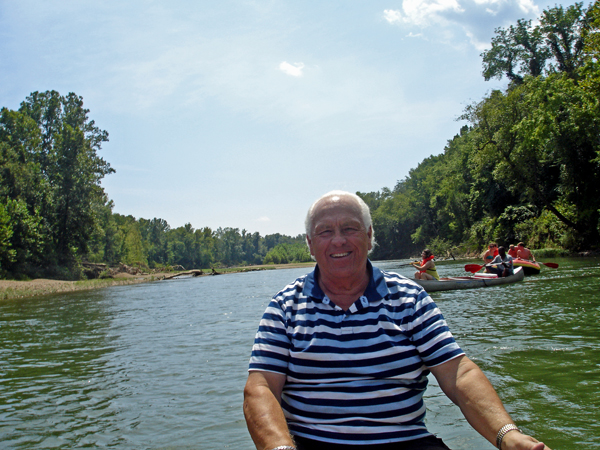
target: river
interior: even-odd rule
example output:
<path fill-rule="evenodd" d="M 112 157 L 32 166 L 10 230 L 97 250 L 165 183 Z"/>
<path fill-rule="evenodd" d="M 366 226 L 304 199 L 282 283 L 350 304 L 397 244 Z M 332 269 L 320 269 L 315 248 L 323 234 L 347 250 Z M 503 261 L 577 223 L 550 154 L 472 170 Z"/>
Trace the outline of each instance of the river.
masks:
<path fill-rule="evenodd" d="M 242 391 L 247 374 L 247 362 L 258 322 L 271 296 L 285 285 L 308 270 L 303 268 L 252 272 L 154 282 L 89 291 L 0 302 L 0 448 L 28 449 L 91 448 L 160 449 L 254 449 L 242 415 Z M 562 258 L 549 260 L 560 264 L 558 269 L 543 268 L 541 274 L 528 277 L 521 283 L 503 287 L 432 293 L 463 350 L 481 367 L 493 383 L 514 419 L 525 431 L 545 441 L 553 450 L 600 449 L 600 258 Z M 426 394 L 428 426 L 454 450 L 481 450 L 495 448 L 469 427 L 457 408 L 443 395 L 433 380 Z M 472 261 L 437 263 L 441 275 L 464 275 L 464 264 Z M 374 264 L 410 277 L 412 269 L 399 266 L 407 261 L 385 261 Z"/>

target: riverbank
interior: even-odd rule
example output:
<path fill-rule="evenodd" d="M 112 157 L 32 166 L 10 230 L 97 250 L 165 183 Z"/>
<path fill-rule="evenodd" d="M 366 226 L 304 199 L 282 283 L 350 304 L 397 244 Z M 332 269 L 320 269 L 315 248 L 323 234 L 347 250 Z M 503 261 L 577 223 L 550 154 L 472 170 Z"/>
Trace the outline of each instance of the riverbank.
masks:
<path fill-rule="evenodd" d="M 132 274 L 123 272 L 112 278 L 73 281 L 46 279 L 37 279 L 25 281 L 5 280 L 0 280 L 0 301 L 44 295 L 105 288 L 113 286 L 128 285 L 174 278 L 180 274 L 184 277 L 187 271 L 144 273 Z M 198 276 L 210 276 L 251 271 L 266 270 L 272 270 L 301 267 L 314 267 L 314 262 L 307 263 L 249 266 L 218 269 L 214 272 L 208 270 Z"/>

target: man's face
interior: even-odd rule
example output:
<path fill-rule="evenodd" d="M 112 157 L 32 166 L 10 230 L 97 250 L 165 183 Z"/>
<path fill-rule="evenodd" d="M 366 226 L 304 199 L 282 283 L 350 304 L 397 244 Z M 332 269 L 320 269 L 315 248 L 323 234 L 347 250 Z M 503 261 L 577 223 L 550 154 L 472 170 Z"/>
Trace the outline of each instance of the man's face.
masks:
<path fill-rule="evenodd" d="M 372 232 L 371 227 L 367 230 L 363 224 L 359 205 L 353 198 L 344 196 L 339 197 L 335 196 L 324 199 L 316 205 L 313 216 L 311 236 L 308 240 L 310 251 L 316 260 L 323 275 L 330 278 L 342 278 L 354 276 L 365 271 L 368 252 L 371 248 L 371 238 Z"/>

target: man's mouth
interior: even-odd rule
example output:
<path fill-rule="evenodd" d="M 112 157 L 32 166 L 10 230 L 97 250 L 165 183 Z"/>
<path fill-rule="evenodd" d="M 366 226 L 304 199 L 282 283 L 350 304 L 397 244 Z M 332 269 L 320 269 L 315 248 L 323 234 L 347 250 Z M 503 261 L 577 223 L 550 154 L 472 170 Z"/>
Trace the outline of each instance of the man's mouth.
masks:
<path fill-rule="evenodd" d="M 351 253 L 349 252 L 344 252 L 346 253 L 342 253 L 332 254 L 331 257 L 334 258 L 339 258 L 347 256 Z"/>

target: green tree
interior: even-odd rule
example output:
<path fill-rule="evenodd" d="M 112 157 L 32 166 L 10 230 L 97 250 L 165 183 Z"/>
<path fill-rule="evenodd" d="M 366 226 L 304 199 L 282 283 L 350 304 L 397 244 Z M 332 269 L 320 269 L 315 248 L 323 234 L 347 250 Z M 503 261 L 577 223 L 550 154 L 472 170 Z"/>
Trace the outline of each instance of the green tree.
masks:
<path fill-rule="evenodd" d="M 571 78 L 575 77 L 577 69 L 582 67 L 584 60 L 583 55 L 584 45 L 584 41 L 589 25 L 587 10 L 583 7 L 583 3 L 576 3 L 564 9 L 562 6 L 557 6 L 548 10 L 544 10 L 540 21 L 542 30 L 554 58 L 555 64 L 554 69 L 559 72 L 565 73 Z"/>
<path fill-rule="evenodd" d="M 124 248 L 124 263 L 131 265 L 141 265 L 146 266 L 148 263 L 140 231 L 138 222 L 134 222 L 130 224 L 125 237 Z"/>
<path fill-rule="evenodd" d="M 491 48 L 481 54 L 484 68 L 483 74 L 486 81 L 495 78 L 501 79 L 505 75 L 511 82 L 521 83 L 525 74 L 536 76 L 541 75 L 551 54 L 545 42 L 540 26 L 532 27 L 531 22 L 520 19 L 515 27 L 511 25 L 508 29 L 499 28 L 495 30 L 496 35 L 492 39 Z"/>
<path fill-rule="evenodd" d="M 0 271 L 4 274 L 7 268 L 14 264 L 16 251 L 11 248 L 11 238 L 13 234 L 13 230 L 11 224 L 11 218 L 6 210 L 5 206 L 0 203 Z"/>
<path fill-rule="evenodd" d="M 575 76 L 576 70 L 583 65 L 583 56 L 584 40 L 589 23 L 587 15 L 587 10 L 583 8 L 583 3 L 577 3 L 566 8 L 558 6 L 543 11 L 539 25 L 532 27 L 531 22 L 523 19 L 517 21 L 516 26 L 511 25 L 507 29 L 497 28 L 491 43 L 491 48 L 482 53 L 483 75 L 486 80 L 505 76 L 513 83 L 520 84 L 527 75 L 536 77 L 545 74 L 557 72 L 567 73 L 571 77 Z"/>
<path fill-rule="evenodd" d="M 64 97 L 54 90 L 42 93 L 34 92 L 22 103 L 19 112 L 33 119 L 40 130 L 41 142 L 36 152 L 36 158 L 43 176 L 49 187 L 48 201 L 43 203 L 40 213 L 47 221 L 53 244 L 54 253 L 59 264 L 71 263 L 75 257 L 87 254 L 89 243 L 98 225 L 97 206 L 106 203 L 106 197 L 100 183 L 101 179 L 106 175 L 114 172 L 110 165 L 97 155 L 102 143 L 108 141 L 108 133 L 96 127 L 94 121 L 88 118 L 89 111 L 83 107 L 83 99 L 72 92 Z"/>

